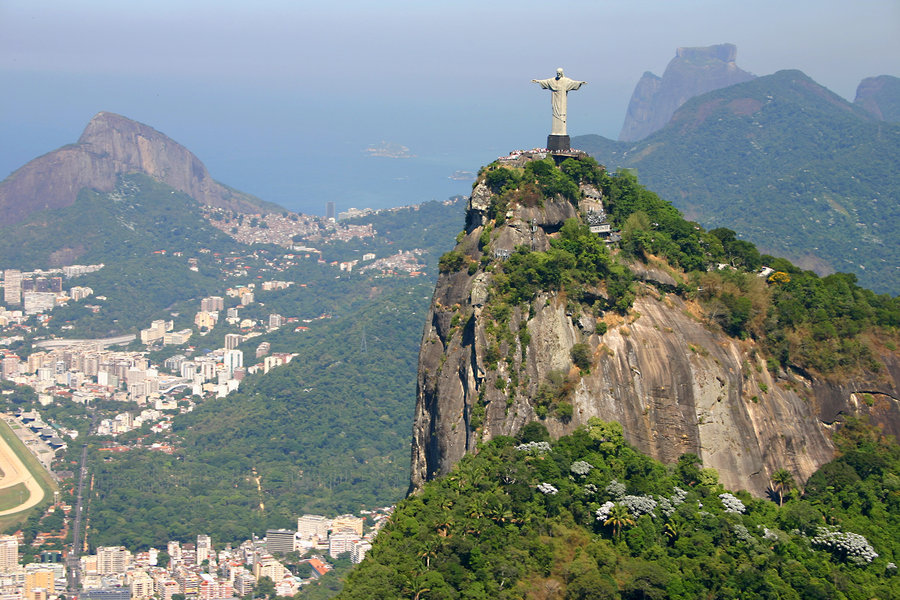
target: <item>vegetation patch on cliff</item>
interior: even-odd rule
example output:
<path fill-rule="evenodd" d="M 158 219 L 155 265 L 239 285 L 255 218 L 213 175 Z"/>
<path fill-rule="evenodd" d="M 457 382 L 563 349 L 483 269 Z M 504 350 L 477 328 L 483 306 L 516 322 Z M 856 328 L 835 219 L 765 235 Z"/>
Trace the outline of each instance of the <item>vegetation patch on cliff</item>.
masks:
<path fill-rule="evenodd" d="M 428 483 L 421 493 L 402 501 L 359 568 L 350 574 L 341 598 L 567 598 L 897 598 L 897 560 L 900 556 L 900 448 L 861 422 L 850 421 L 837 440 L 843 455 L 819 469 L 802 493 L 788 476 L 772 478 L 773 496 L 784 505 L 721 488 L 714 470 L 704 469 L 695 456 L 686 454 L 676 464 L 665 466 L 628 447 L 617 424 L 593 420 L 585 427 L 553 443 L 539 424 L 525 426 L 517 438 L 496 438 L 476 455 L 466 455 L 449 475 Z"/>

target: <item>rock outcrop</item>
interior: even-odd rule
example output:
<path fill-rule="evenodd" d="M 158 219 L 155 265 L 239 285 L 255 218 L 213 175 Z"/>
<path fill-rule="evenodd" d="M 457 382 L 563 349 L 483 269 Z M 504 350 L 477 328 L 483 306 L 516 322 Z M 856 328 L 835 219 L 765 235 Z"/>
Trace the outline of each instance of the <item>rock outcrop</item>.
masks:
<path fill-rule="evenodd" d="M 900 122 L 900 78 L 886 75 L 871 77 L 862 80 L 857 89 L 854 103 L 863 108 L 881 121 L 894 122 Z"/>
<path fill-rule="evenodd" d="M 740 69 L 735 63 L 736 46 L 728 43 L 708 47 L 678 48 L 675 57 L 670 62 L 661 78 L 650 72 L 645 72 L 635 88 L 627 110 L 626 117 L 619 137 L 619 141 L 637 141 L 643 139 L 666 125 L 676 110 L 689 99 L 698 95 L 752 79 L 753 75 Z"/>
<path fill-rule="evenodd" d="M 0 227 L 21 222 L 34 212 L 68 206 L 74 203 L 80 190 L 86 188 L 106 192 L 113 191 L 120 174 L 135 172 L 143 173 L 193 197 L 197 202 L 244 212 L 265 212 L 264 203 L 257 198 L 232 190 L 213 180 L 203 163 L 184 147 L 151 127 L 112 113 L 100 112 L 89 123 L 76 144 L 68 145 L 33 160 L 13 173 L 0 184 Z"/>
<path fill-rule="evenodd" d="M 505 342 L 500 342 L 501 360 L 488 356 L 499 335 L 489 307 L 493 273 L 477 266 L 487 237 L 491 253 L 523 244 L 543 251 L 565 218 L 578 214 L 577 206 L 561 198 L 534 207 L 512 206 L 503 225 L 485 233 L 491 194 L 484 184 L 478 184 L 469 203 L 465 236 L 455 249 L 469 258 L 471 268 L 440 274 L 421 345 L 412 455 L 412 489 L 447 471 L 466 453 L 476 450 L 478 442 L 500 435 L 513 435 L 527 422 L 540 419 L 535 399 L 542 384 L 566 376 L 571 416 L 548 414 L 542 421 L 553 436 L 565 435 L 594 417 L 621 422 L 629 442 L 660 461 L 672 462 L 688 451 L 701 457 L 705 466 L 717 469 L 724 486 L 764 495 L 772 472 L 785 467 L 802 481 L 834 456 L 829 430 L 842 414 L 865 414 L 894 434 L 900 433 L 900 362 L 896 352 L 880 357 L 887 368 L 881 372 L 837 383 L 787 373 L 771 374 L 753 342 L 729 337 L 708 323 L 699 307 L 666 290 L 675 283 L 671 273 L 656 265 L 636 270 L 641 290 L 627 318 L 606 316 L 602 326 L 591 313 L 572 306 L 560 292 L 542 292 L 528 305 L 513 307 Z M 573 365 L 572 347 L 584 343 L 591 352 L 591 369 L 582 372 Z"/>

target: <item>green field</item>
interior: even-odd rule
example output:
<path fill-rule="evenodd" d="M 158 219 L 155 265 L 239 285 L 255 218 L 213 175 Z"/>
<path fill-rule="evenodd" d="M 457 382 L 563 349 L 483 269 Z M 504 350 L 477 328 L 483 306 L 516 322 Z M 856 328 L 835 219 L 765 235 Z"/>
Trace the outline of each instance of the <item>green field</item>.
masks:
<path fill-rule="evenodd" d="M 23 483 L 19 483 L 11 487 L 0 490 L 0 511 L 9 509 L 19 505 L 28 500 L 30 494 L 25 484 Z"/>

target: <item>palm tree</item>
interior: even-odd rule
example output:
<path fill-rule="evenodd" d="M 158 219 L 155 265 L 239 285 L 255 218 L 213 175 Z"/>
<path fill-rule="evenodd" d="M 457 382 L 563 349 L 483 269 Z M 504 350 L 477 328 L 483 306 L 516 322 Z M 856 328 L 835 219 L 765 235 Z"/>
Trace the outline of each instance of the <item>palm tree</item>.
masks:
<path fill-rule="evenodd" d="M 778 494 L 779 500 L 779 507 L 783 506 L 784 495 L 792 488 L 794 487 L 795 483 L 793 476 L 787 469 L 779 469 L 771 476 L 772 488 L 774 492 Z"/>
<path fill-rule="evenodd" d="M 664 533 L 670 542 L 674 541 L 678 534 L 676 526 L 672 522 L 667 522 L 664 527 Z"/>
<path fill-rule="evenodd" d="M 618 538 L 622 528 L 627 525 L 634 525 L 635 523 L 628 510 L 624 505 L 619 504 L 615 504 L 610 511 L 608 518 L 602 523 L 606 526 L 612 526 L 615 538 Z"/>
<path fill-rule="evenodd" d="M 419 557 L 425 559 L 425 564 L 426 570 L 430 568 L 430 559 L 437 557 L 437 544 L 429 544 L 422 549 L 418 554 Z"/>

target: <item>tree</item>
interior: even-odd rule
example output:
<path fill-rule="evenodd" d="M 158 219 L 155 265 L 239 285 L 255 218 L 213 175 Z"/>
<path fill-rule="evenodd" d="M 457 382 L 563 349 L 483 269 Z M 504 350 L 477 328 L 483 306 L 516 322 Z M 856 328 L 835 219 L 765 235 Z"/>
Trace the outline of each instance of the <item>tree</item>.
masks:
<path fill-rule="evenodd" d="M 614 537 L 618 538 L 622 528 L 626 526 L 634 525 L 635 522 L 628 510 L 624 505 L 616 503 L 612 508 L 607 518 L 604 522 L 604 526 L 612 526 Z"/>
<path fill-rule="evenodd" d="M 794 487 L 795 483 L 793 476 L 788 470 L 782 468 L 774 472 L 771 478 L 772 486 L 773 491 L 778 494 L 779 502 L 779 506 L 783 505 L 784 494 Z"/>
<path fill-rule="evenodd" d="M 570 354 L 574 364 L 581 370 L 585 371 L 589 369 L 591 365 L 591 348 L 585 343 L 576 343 L 571 349 Z"/>
<path fill-rule="evenodd" d="M 275 597 L 277 594 L 274 583 L 268 576 L 263 576 L 258 581 L 254 589 L 254 596 L 260 596 L 267 597 L 271 599 Z"/>

